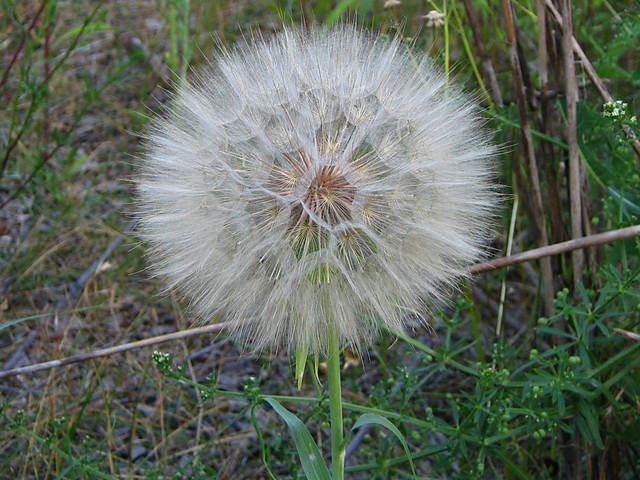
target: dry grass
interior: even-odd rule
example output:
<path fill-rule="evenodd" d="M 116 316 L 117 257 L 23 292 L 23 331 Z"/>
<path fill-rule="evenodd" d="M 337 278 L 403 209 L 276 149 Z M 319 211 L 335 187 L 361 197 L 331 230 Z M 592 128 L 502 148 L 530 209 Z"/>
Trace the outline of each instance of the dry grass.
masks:
<path fill-rule="evenodd" d="M 41 52 L 34 51 L 30 59 L 34 70 L 55 64 L 71 41 L 64 36 L 80 26 L 93 6 L 107 30 L 86 34 L 63 65 L 63 71 L 53 77 L 35 125 L 21 139 L 12 156 L 0 195 L 0 203 L 8 201 L 0 216 L 2 262 L 0 307 L 3 321 L 37 316 L 3 331 L 0 340 L 0 361 L 5 369 L 32 364 L 185 328 L 187 321 L 176 298 L 157 298 L 157 283 L 146 276 L 138 240 L 125 232 L 124 239 L 87 279 L 83 275 L 121 236 L 131 218 L 133 192 L 129 177 L 145 115 L 156 110 L 165 99 L 169 72 L 162 58 L 168 47 L 168 26 L 160 5 L 146 1 L 81 4 L 58 1 L 50 41 L 55 57 L 45 61 Z M 65 435 L 79 447 L 66 452 L 81 457 L 83 442 L 90 446 L 89 458 L 99 457 L 98 470 L 116 476 L 148 475 L 150 465 L 160 476 L 191 468 L 203 448 L 209 465 L 221 472 L 221 478 L 261 478 L 262 464 L 255 442 L 255 432 L 247 416 L 247 404 L 241 400 L 221 399 L 213 405 L 200 406 L 192 391 L 168 383 L 151 363 L 151 347 L 122 355 L 26 376 L 20 375 L 1 381 L 0 401 L 9 403 L 9 412 L 24 411 L 29 436 L 4 438 L 0 447 L 6 454 L 0 477 L 11 474 L 20 478 L 50 478 L 68 459 L 53 451 L 45 453 L 36 437 L 47 438 L 52 432 L 52 419 L 66 418 Z M 262 368 L 262 361 L 240 352 L 231 342 L 209 336 L 163 346 L 163 350 L 184 358 L 194 382 L 215 373 L 220 388 L 241 392 L 243 379 L 250 375 L 260 376 L 279 367 Z M 68 135 L 43 168 L 48 172 L 31 182 L 15 200 L 10 198 L 37 159 L 33 158 L 55 143 L 54 134 Z M 14 15 L 23 22 L 35 15 L 40 5 L 34 1 L 20 4 Z M 231 21 L 247 4 L 227 5 L 218 18 Z M 17 46 L 16 35 L 3 44 L 3 67 Z M 204 2 L 194 12 L 207 22 L 212 20 Z M 10 100 L 18 80 L 12 76 L 3 95 Z M 207 26 L 203 26 L 200 45 L 212 45 Z M 242 463 L 243 476 L 229 475 Z M 11 25 L 10 13 L 5 11 L 3 23 Z M 29 41 L 43 43 L 32 31 Z M 16 108 L 23 115 L 28 105 Z M 48 143 L 41 135 L 48 128 Z M 2 128 L 9 131 L 5 117 Z"/>

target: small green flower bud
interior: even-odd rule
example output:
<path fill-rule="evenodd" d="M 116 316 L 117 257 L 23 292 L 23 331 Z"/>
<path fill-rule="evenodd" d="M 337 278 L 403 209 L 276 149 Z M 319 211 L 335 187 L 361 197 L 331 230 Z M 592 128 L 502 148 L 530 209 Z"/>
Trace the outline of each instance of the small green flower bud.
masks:
<path fill-rule="evenodd" d="M 577 356 L 570 356 L 568 360 L 570 365 L 577 365 L 581 364 L 581 357 Z"/>

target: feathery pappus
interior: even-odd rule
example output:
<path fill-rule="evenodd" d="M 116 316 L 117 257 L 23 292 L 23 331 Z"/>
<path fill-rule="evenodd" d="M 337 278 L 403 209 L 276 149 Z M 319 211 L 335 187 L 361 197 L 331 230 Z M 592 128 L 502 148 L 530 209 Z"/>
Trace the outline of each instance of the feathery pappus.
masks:
<path fill-rule="evenodd" d="M 167 288 L 181 291 L 203 322 L 216 318 L 229 322 L 254 349 L 281 348 L 319 353 L 326 349 L 328 324 L 336 326 L 342 345 L 356 348 L 371 341 L 381 328 L 402 331 L 409 312 L 423 312 L 427 300 L 440 298 L 483 252 L 497 198 L 492 171 L 495 152 L 469 98 L 445 81 L 444 75 L 423 55 L 397 41 L 378 37 L 346 25 L 326 31 L 286 29 L 270 39 L 257 39 L 248 45 L 222 53 L 189 84 L 181 86 L 165 117 L 155 121 L 150 129 L 137 179 L 140 201 L 140 234 L 150 247 L 148 253 L 153 272 L 166 279 Z"/>

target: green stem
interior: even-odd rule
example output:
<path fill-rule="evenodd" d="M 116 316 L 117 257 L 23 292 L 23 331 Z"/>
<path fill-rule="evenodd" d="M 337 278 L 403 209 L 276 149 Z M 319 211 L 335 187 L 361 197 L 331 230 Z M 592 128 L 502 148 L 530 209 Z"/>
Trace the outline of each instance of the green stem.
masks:
<path fill-rule="evenodd" d="M 331 432 L 332 460 L 332 476 L 333 480 L 344 480 L 344 468 L 345 452 L 343 444 L 343 424 L 342 407 L 341 384 L 340 348 L 338 331 L 335 326 L 331 326 L 329 330 L 329 347 L 328 370 L 330 410 Z"/>

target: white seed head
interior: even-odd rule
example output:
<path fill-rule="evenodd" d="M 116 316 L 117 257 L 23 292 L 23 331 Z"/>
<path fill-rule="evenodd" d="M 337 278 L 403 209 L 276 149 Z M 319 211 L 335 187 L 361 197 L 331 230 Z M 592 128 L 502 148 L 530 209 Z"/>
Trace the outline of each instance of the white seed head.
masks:
<path fill-rule="evenodd" d="M 482 253 L 496 196 L 491 182 L 493 150 L 468 98 L 449 85 L 425 57 L 394 41 L 384 40 L 345 26 L 325 32 L 286 30 L 270 40 L 256 40 L 250 45 L 224 54 L 190 86 L 182 86 L 165 119 L 157 120 L 151 129 L 137 181 L 141 204 L 141 235 L 149 245 L 149 256 L 155 273 L 166 278 L 168 288 L 181 291 L 203 321 L 222 319 L 230 323 L 255 348 L 309 349 L 310 354 L 325 351 L 329 323 L 335 324 L 343 344 L 357 349 L 383 327 L 400 332 L 411 312 L 424 312 L 424 301 L 440 297 Z"/>

